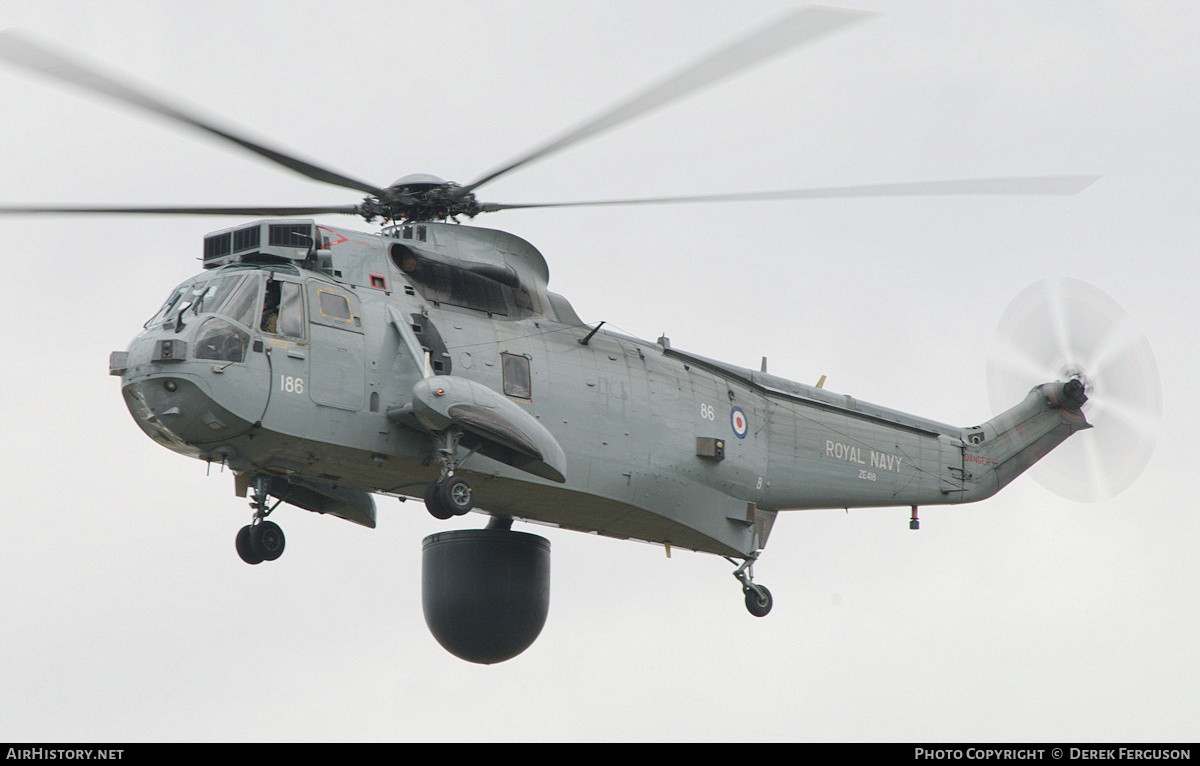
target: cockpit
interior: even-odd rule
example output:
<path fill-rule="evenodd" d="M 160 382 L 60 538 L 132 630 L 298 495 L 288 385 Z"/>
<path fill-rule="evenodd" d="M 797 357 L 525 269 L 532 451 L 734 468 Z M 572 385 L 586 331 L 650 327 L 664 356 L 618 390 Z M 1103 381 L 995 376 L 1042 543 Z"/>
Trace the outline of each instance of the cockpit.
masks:
<path fill-rule="evenodd" d="M 155 315 L 144 326 L 148 329 L 173 330 L 177 335 L 196 321 L 200 323 L 194 334 L 192 358 L 236 363 L 245 361 L 252 331 L 283 338 L 303 339 L 305 334 L 303 287 L 299 281 L 275 279 L 278 272 L 298 278 L 301 272 L 289 265 L 272 265 L 264 268 L 234 265 L 204 274 L 176 288 Z"/>

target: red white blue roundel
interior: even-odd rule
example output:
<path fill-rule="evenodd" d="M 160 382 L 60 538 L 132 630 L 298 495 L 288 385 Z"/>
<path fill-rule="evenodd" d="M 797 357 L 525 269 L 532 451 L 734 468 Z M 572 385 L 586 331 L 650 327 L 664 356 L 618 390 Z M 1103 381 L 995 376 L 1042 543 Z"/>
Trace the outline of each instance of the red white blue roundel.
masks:
<path fill-rule="evenodd" d="M 748 431 L 748 423 L 747 418 L 743 410 L 739 407 L 734 406 L 731 411 L 731 424 L 734 434 L 740 439 L 744 439 Z"/>

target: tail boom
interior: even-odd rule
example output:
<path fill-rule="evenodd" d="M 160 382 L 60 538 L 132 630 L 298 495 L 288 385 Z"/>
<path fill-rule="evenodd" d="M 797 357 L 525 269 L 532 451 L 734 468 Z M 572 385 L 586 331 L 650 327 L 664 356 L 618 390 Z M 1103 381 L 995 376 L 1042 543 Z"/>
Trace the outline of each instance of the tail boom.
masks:
<path fill-rule="evenodd" d="M 959 502 L 971 502 L 989 497 L 1010 483 L 1077 431 L 1091 428 L 1080 408 L 1087 400 L 1083 385 L 1078 379 L 1036 385 L 1021 403 L 979 426 L 964 431 L 963 494 Z"/>

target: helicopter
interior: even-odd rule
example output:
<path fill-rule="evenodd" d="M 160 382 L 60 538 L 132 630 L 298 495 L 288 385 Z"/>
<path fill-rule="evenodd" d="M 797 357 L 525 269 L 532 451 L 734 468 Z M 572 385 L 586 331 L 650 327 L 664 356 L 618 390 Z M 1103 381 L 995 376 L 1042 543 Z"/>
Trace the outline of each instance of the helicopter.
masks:
<path fill-rule="evenodd" d="M 4 213 L 245 215 L 263 218 L 205 236 L 202 273 L 176 287 L 126 350 L 112 353 L 109 364 L 135 422 L 151 439 L 176 452 L 232 470 L 237 495 L 250 498 L 251 521 L 236 533 L 235 550 L 250 565 L 276 560 L 285 550 L 284 531 L 268 518 L 281 503 L 375 527 L 375 494 L 420 499 L 439 520 L 479 511 L 490 518 L 486 529 L 439 533 L 425 539 L 422 586 L 426 620 L 439 643 L 464 660 L 488 664 L 514 658 L 537 638 L 549 610 L 549 542 L 511 529 L 514 519 L 714 554 L 731 561 L 749 613 L 762 618 L 772 609 L 773 595 L 752 576 L 780 510 L 909 506 L 914 530 L 919 506 L 974 502 L 990 497 L 1077 431 L 1086 430 L 1095 381 L 1083 365 L 1066 365 L 982 425 L 961 428 L 856 400 L 827 390 L 673 348 L 665 336 L 652 343 L 582 322 L 567 299 L 549 290 L 547 261 L 533 245 L 511 234 L 458 223 L 488 212 L 525 208 L 741 201 L 840 196 L 964 194 L 1075 194 L 1095 180 L 1089 176 L 994 179 L 739 194 L 520 204 L 485 202 L 475 196 L 481 186 L 755 64 L 856 23 L 864 14 L 809 7 L 788 15 L 570 131 L 462 186 L 427 174 L 409 174 L 387 187 L 368 184 L 245 138 L 12 33 L 0 36 L 0 57 L 214 135 L 317 181 L 368 194 L 360 203 L 322 207 L 8 207 Z M 319 223 L 309 216 L 344 213 L 384 223 L 379 233 L 365 233 Z"/>

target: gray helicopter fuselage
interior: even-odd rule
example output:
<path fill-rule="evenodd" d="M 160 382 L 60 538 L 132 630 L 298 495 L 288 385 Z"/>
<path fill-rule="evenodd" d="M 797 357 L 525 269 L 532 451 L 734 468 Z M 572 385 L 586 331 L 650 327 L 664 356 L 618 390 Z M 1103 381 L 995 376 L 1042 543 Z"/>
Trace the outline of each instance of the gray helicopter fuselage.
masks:
<path fill-rule="evenodd" d="M 565 299 L 548 291 L 546 262 L 533 246 L 505 232 L 445 224 L 415 224 L 370 235 L 302 222 L 265 222 L 260 228 L 290 226 L 301 233 L 283 249 L 256 247 L 254 225 L 214 235 L 206 241 L 206 272 L 181 286 L 124 353 L 114 354 L 111 372 L 121 375 L 126 402 L 145 433 L 173 450 L 232 468 L 239 476 L 267 475 L 327 496 L 351 497 L 328 512 L 374 527 L 374 510 L 361 492 L 416 497 L 440 474 L 438 441 L 415 407 L 414 387 L 427 378 L 462 382 L 464 405 L 486 414 L 503 410 L 490 398 L 507 400 L 522 410 L 503 422 L 508 430 L 547 432 L 563 463 L 531 441 L 520 462 L 485 438 L 460 468 L 474 486 L 475 506 L 489 513 L 730 556 L 747 557 L 764 546 L 778 510 L 967 503 L 988 497 L 1085 422 L 1079 412 L 1054 402 L 1055 391 L 1037 391 L 1010 412 L 976 428 L 961 428 L 856 401 L 847 396 L 678 351 L 664 339 L 653 343 L 584 325 Z"/>

